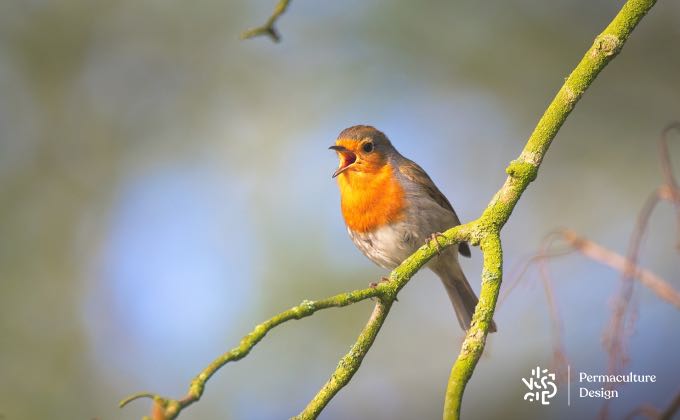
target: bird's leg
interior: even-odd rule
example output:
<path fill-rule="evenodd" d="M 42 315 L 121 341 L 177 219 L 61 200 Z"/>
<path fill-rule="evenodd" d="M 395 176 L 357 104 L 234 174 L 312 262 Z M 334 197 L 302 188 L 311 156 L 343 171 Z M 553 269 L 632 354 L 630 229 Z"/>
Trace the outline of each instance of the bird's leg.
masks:
<path fill-rule="evenodd" d="M 440 232 L 433 232 L 428 239 L 428 243 L 431 241 L 435 241 L 436 246 L 438 255 L 441 255 L 442 248 L 437 239 L 439 237 L 443 237 L 446 239 L 445 235 L 444 235 Z"/>

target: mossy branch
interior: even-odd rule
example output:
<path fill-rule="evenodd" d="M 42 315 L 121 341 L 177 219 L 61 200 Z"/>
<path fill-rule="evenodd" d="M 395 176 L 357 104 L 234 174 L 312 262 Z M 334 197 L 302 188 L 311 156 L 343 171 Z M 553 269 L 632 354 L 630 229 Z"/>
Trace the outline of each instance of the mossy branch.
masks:
<path fill-rule="evenodd" d="M 553 139 L 581 96 L 607 64 L 618 54 L 634 28 L 654 5 L 657 0 L 629 0 L 602 33 L 596 37 L 593 44 L 566 80 L 542 116 L 518 159 L 512 162 L 506 171 L 509 175 L 501 189 L 497 192 L 479 220 L 473 223 L 477 224 L 475 231 L 482 235 L 479 239 L 484 256 L 484 261 L 480 299 L 459 355 L 452 368 L 446 393 L 443 418 L 447 420 L 459 419 L 464 390 L 483 351 L 490 321 L 493 317 L 502 278 L 502 250 L 499 233 L 508 220 L 521 195 L 536 177 L 538 170 Z"/>
<path fill-rule="evenodd" d="M 444 420 L 458 419 L 464 390 L 484 349 L 487 334 L 493 318 L 502 278 L 502 250 L 500 233 L 522 194 L 537 175 L 538 170 L 553 139 L 577 102 L 599 73 L 618 53 L 634 28 L 656 2 L 656 0 L 629 0 L 610 24 L 598 37 L 558 92 L 540 120 L 518 159 L 511 162 L 506 171 L 508 176 L 503 186 L 495 195 L 479 219 L 450 229 L 420 248 L 389 274 L 389 280 L 372 287 L 341 294 L 318 301 L 306 301 L 265 321 L 242 339 L 239 345 L 216 359 L 192 381 L 187 395 L 181 400 L 168 399 L 152 393 L 137 394 L 122 401 L 121 407 L 138 398 L 152 398 L 154 402 L 154 419 L 175 419 L 184 408 L 200 399 L 208 379 L 227 363 L 244 358 L 269 330 L 291 319 L 300 319 L 326 308 L 344 306 L 370 298 L 378 298 L 372 315 L 348 354 L 343 357 L 331 377 L 296 419 L 315 419 L 328 403 L 352 378 L 375 339 L 400 291 L 418 270 L 439 252 L 440 248 L 466 241 L 474 245 L 480 245 L 483 253 L 482 284 L 480 298 L 459 355 L 452 368 L 445 399 Z M 276 41 L 280 38 L 274 28 L 275 21 L 286 9 L 291 0 L 280 0 L 274 12 L 265 25 L 242 33 L 243 39 L 266 34 Z"/>
<path fill-rule="evenodd" d="M 206 384 L 210 377 L 226 364 L 244 358 L 258 342 L 262 340 L 268 331 L 289 320 L 306 318 L 319 310 L 335 307 L 342 307 L 371 298 L 378 298 L 371 317 L 348 354 L 343 357 L 330 379 L 302 412 L 295 418 L 300 419 L 311 419 L 316 417 L 341 388 L 345 386 L 358 369 L 383 324 L 398 293 L 418 270 L 439 252 L 442 247 L 468 240 L 470 236 L 466 225 L 454 227 L 446 232 L 444 237 L 439 237 L 420 248 L 392 272 L 388 280 L 367 288 L 339 294 L 322 300 L 314 301 L 305 300 L 300 304 L 280 313 L 255 327 L 251 332 L 242 339 L 238 346 L 220 356 L 194 378 L 190 384 L 188 393 L 181 399 L 173 399 L 146 392 L 133 395 L 122 400 L 119 405 L 123 407 L 133 401 L 143 398 L 152 399 L 156 417 L 166 420 L 175 419 L 181 411 L 201 398 Z"/>
<path fill-rule="evenodd" d="M 142 398 L 150 398 L 167 408 L 164 419 L 174 419 L 182 409 L 199 400 L 203 394 L 206 382 L 221 368 L 229 362 L 237 361 L 247 356 L 254 346 L 261 341 L 270 330 L 287 321 L 295 319 L 301 319 L 309 316 L 320 310 L 335 307 L 341 307 L 367 299 L 381 296 L 384 292 L 385 286 L 379 285 L 375 287 L 370 287 L 336 295 L 322 300 L 314 301 L 304 300 L 300 304 L 280 313 L 255 327 L 251 332 L 242 338 L 238 346 L 223 354 L 216 359 L 192 380 L 187 395 L 179 400 L 168 399 L 152 393 L 139 393 L 123 399 L 119 404 L 121 408 L 135 400 Z"/>
<path fill-rule="evenodd" d="M 298 420 L 315 419 L 330 401 L 351 379 L 358 369 L 364 357 L 371 347 L 389 312 L 394 299 L 384 299 L 380 298 L 376 304 L 367 324 L 362 331 L 357 340 L 350 350 L 340 361 L 335 371 L 331 377 L 313 399 L 309 403 L 305 409 L 293 419 Z"/>

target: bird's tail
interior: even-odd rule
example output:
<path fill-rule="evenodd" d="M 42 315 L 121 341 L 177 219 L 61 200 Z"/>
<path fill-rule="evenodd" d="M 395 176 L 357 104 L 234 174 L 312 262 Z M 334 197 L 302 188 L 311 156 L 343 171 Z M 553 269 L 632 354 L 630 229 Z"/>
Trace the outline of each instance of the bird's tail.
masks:
<path fill-rule="evenodd" d="M 432 268 L 442 281 L 453 306 L 460 325 L 465 330 L 469 329 L 478 299 L 466 278 L 457 260 L 455 259 L 447 259 L 447 264 L 439 264 Z M 496 332 L 496 326 L 493 319 L 488 332 Z"/>

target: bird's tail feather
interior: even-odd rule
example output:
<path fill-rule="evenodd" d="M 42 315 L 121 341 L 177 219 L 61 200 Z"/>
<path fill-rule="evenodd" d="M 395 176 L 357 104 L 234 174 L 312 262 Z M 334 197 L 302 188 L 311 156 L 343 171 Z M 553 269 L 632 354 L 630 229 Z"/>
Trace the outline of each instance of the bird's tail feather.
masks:
<path fill-rule="evenodd" d="M 465 330 L 469 329 L 478 299 L 466 278 L 458 262 L 454 259 L 454 263 L 445 264 L 446 267 L 440 267 L 435 271 L 441 279 L 454 308 L 456 315 L 461 326 Z M 496 326 L 493 320 L 488 332 L 496 332 Z"/>

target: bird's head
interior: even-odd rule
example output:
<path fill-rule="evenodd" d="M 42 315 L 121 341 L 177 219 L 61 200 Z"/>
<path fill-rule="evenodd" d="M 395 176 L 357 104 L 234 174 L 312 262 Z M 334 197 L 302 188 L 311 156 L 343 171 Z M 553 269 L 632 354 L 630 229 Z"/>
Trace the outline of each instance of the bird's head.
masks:
<path fill-rule="evenodd" d="M 332 176 L 334 178 L 341 174 L 352 172 L 367 174 L 376 173 L 383 169 L 385 165 L 389 163 L 389 157 L 395 150 L 386 136 L 380 131 L 370 126 L 359 125 L 348 128 L 342 131 L 339 135 L 334 145 L 328 149 L 336 151 L 339 158 L 339 166 Z"/>

